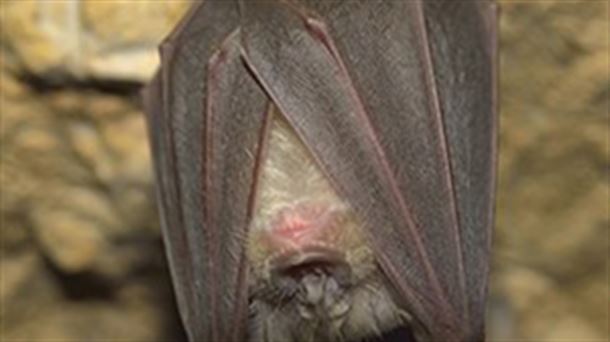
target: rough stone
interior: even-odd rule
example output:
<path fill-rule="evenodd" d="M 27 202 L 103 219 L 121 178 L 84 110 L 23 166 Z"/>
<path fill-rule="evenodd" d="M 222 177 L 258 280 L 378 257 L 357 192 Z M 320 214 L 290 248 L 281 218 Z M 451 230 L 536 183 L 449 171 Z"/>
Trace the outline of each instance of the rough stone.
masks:
<path fill-rule="evenodd" d="M 1 22 L 11 30 L 6 30 L 5 39 L 14 57 L 14 67 L 44 78 L 61 79 L 69 78 L 84 79 L 93 78 L 105 80 L 132 81 L 144 81 L 150 77 L 158 65 L 157 47 L 161 38 L 168 34 L 175 23 L 190 6 L 191 1 L 182 0 L 172 1 L 100 1 L 96 0 L 76 1 L 54 1 L 40 0 L 34 1 L 6 0 L 2 3 L 4 15 Z"/>
<path fill-rule="evenodd" d="M 492 281 L 493 294 L 504 298 L 510 305 L 516 320 L 514 338 L 529 340 L 579 340 L 600 341 L 608 338 L 608 304 L 607 263 L 608 243 L 608 190 L 607 174 L 610 153 L 608 141 L 609 41 L 608 3 L 599 1 L 558 1 L 512 2 L 502 2 L 501 49 L 501 110 L 500 159 L 494 277 Z"/>
<path fill-rule="evenodd" d="M 90 220 L 75 214 L 65 209 L 59 208 L 53 210 L 39 210 L 34 213 L 35 225 L 37 232 L 37 237 L 44 251 L 59 268 L 68 273 L 80 272 L 90 269 L 92 264 L 99 258 L 99 254 L 103 251 L 104 238 L 98 227 Z"/>

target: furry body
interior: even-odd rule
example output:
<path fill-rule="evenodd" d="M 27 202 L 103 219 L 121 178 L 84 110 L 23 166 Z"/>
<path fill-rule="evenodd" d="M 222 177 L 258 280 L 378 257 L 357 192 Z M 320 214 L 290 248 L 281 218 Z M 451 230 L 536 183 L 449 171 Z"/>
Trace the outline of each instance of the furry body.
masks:
<path fill-rule="evenodd" d="M 381 275 L 371 249 L 367 245 L 357 218 L 347 204 L 339 198 L 305 147 L 282 117 L 276 112 L 273 116 L 270 133 L 257 196 L 257 209 L 249 235 L 248 257 L 254 279 L 251 283 L 252 334 L 254 340 L 275 341 L 332 341 L 355 340 L 368 336 L 380 334 L 405 321 L 406 317 L 394 303 Z M 278 217 L 289 215 L 303 207 L 315 208 L 315 219 L 329 212 L 334 217 L 321 223 L 332 227 L 314 227 L 305 229 L 323 228 L 324 233 L 303 244 L 275 246 L 267 241 L 278 223 Z M 301 275 L 294 276 L 279 274 L 274 261 L 290 254 L 297 260 L 292 267 L 306 265 Z M 326 260 L 324 254 L 315 260 L 321 267 L 307 265 L 307 258 L 297 259 L 316 247 L 322 247 L 326 250 L 336 252 L 338 260 Z M 333 270 L 319 270 L 328 266 Z"/>

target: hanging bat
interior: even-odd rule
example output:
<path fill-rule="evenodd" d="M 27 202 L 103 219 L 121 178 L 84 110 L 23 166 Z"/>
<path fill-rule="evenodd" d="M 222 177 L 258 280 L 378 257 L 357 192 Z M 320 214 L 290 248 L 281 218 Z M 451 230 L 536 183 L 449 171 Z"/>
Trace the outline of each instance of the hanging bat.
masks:
<path fill-rule="evenodd" d="M 484 317 L 494 193 L 496 148 L 496 64 L 496 6 L 489 1 L 355 0 L 206 0 L 197 3 L 161 46 L 161 67 L 144 94 L 153 153 L 164 239 L 180 313 L 191 342 L 221 341 L 366 341 L 371 339 L 430 341 L 484 341 Z"/>

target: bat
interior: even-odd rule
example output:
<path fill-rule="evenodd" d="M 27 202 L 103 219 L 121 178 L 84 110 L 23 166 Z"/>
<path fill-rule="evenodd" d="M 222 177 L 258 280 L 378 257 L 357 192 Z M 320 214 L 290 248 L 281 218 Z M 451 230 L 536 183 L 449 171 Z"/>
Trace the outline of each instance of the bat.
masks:
<path fill-rule="evenodd" d="M 154 162 L 163 236 L 181 318 L 191 341 L 367 341 L 371 340 L 458 341 L 483 341 L 496 168 L 496 7 L 492 1 L 420 0 L 205 0 L 196 4 L 160 46 L 161 67 L 143 93 Z"/>

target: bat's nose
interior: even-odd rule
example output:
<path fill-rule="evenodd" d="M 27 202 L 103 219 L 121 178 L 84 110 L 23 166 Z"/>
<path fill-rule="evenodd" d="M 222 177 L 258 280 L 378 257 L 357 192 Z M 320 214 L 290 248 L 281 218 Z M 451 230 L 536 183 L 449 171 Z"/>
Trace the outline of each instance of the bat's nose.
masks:
<path fill-rule="evenodd" d="M 307 249 L 311 247 L 317 247 L 333 249 L 336 242 L 337 237 L 341 232 L 341 228 L 342 213 L 329 207 L 328 205 L 307 203 L 287 207 L 280 211 L 271 223 L 266 235 L 266 241 L 269 248 L 282 254 L 285 252 L 296 252 Z"/>
<path fill-rule="evenodd" d="M 342 222 L 343 213 L 323 205 L 309 203 L 288 207 L 278 213 L 265 235 L 265 242 L 268 248 L 272 251 L 270 261 L 271 271 L 278 275 L 291 277 L 299 281 L 303 276 L 314 274 L 318 275 L 323 274 L 339 277 L 349 273 L 349 268 L 342 248 L 336 243 L 344 228 Z"/>

